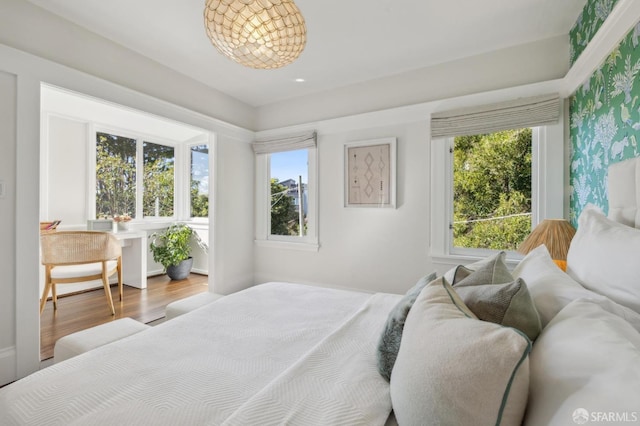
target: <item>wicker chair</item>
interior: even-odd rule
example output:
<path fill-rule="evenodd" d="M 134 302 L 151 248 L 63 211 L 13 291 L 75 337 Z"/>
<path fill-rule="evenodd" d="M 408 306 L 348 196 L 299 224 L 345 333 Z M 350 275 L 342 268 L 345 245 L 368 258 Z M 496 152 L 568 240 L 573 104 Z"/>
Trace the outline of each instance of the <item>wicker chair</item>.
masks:
<path fill-rule="evenodd" d="M 54 311 L 57 307 L 56 284 L 84 282 L 101 279 L 112 315 L 116 315 L 109 285 L 109 277 L 117 272 L 118 276 L 119 298 L 123 300 L 123 289 L 121 247 L 117 239 L 112 235 L 106 232 L 84 231 L 66 231 L 64 232 L 54 232 L 41 235 L 42 263 L 45 267 L 45 286 L 40 303 L 40 313 L 43 312 L 49 292 L 51 291 Z"/>

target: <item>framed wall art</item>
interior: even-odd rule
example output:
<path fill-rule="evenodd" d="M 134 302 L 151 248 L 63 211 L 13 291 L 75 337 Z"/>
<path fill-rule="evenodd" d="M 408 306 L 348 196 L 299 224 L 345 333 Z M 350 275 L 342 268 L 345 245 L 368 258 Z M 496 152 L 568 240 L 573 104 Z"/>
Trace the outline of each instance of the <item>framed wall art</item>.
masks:
<path fill-rule="evenodd" d="M 396 137 L 345 143 L 344 152 L 344 199 L 345 207 L 373 207 L 396 208 Z"/>

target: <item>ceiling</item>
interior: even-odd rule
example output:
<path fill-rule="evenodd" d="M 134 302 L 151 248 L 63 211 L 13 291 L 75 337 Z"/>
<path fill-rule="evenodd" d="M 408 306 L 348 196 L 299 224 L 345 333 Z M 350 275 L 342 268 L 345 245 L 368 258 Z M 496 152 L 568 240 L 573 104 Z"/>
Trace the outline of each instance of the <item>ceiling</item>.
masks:
<path fill-rule="evenodd" d="M 585 5 L 585 0 L 410 0 L 295 0 L 306 21 L 308 38 L 306 47 L 299 59 L 292 64 L 276 70 L 256 70 L 244 67 L 224 57 L 212 46 L 205 33 L 203 16 L 204 0 L 27 0 L 32 3 L 254 107 L 258 107 L 298 97 L 403 73 L 478 54 L 567 34 Z M 300 77 L 306 81 L 296 82 Z"/>

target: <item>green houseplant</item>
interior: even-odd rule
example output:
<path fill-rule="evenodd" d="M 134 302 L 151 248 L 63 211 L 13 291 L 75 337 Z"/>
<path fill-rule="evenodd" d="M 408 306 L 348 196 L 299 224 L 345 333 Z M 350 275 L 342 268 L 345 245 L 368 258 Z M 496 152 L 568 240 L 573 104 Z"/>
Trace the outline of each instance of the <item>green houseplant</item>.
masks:
<path fill-rule="evenodd" d="M 153 255 L 154 260 L 163 265 L 169 277 L 173 280 L 185 279 L 191 271 L 193 260 L 191 256 L 191 238 L 194 233 L 193 229 L 184 224 L 173 224 L 162 232 L 156 232 L 151 235 L 150 249 Z"/>

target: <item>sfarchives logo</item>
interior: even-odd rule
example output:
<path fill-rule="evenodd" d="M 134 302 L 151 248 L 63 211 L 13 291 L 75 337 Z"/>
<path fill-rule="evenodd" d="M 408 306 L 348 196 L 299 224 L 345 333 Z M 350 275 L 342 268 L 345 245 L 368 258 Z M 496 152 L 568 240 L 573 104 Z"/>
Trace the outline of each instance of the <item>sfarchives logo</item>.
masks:
<path fill-rule="evenodd" d="M 589 418 L 589 413 L 586 409 L 582 408 L 577 408 L 573 413 L 572 417 L 574 422 L 579 425 L 582 425 L 588 422 Z"/>

